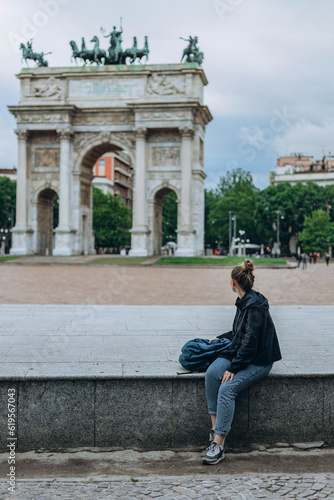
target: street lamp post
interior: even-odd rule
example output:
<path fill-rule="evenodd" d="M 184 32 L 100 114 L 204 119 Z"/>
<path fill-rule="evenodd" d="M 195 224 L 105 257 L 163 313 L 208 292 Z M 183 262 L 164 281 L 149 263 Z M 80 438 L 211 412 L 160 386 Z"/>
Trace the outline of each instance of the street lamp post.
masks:
<path fill-rule="evenodd" d="M 284 219 L 284 216 L 281 215 L 281 211 L 279 210 L 276 211 L 277 219 L 277 256 L 280 256 L 280 219 Z"/>
<path fill-rule="evenodd" d="M 245 232 L 245 230 L 239 230 L 240 237 L 242 238 L 241 241 L 242 244 L 243 242 L 243 254 L 244 256 L 246 255 L 245 240 L 245 236 L 244 238 Z"/>
<path fill-rule="evenodd" d="M 229 211 L 229 251 L 228 253 L 230 257 L 231 253 L 232 237 L 232 223 L 231 225 L 232 219 L 232 211 Z"/>

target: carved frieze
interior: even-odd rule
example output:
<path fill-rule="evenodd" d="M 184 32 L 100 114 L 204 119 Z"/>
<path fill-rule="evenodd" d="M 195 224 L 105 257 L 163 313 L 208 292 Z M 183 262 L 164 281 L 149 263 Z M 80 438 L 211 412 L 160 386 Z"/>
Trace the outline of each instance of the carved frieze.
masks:
<path fill-rule="evenodd" d="M 154 121 L 185 120 L 192 120 L 192 116 L 191 112 L 187 111 L 163 112 L 155 112 L 142 112 L 138 113 L 137 118 L 140 121 Z"/>
<path fill-rule="evenodd" d="M 60 156 L 60 148 L 36 148 L 35 153 L 35 158 L 34 167 L 44 167 L 59 168 Z"/>
<path fill-rule="evenodd" d="M 45 147 L 54 147 L 54 146 L 59 144 L 60 142 L 59 137 L 56 133 L 55 131 L 46 131 L 40 132 L 36 131 L 32 131 L 30 134 L 29 139 L 29 144 L 32 145 L 42 145 Z"/>
<path fill-rule="evenodd" d="M 153 73 L 152 75 L 148 76 L 147 80 L 146 89 L 146 95 L 170 95 L 185 94 L 184 84 L 185 85 L 184 79 L 170 77 L 163 74 Z"/>
<path fill-rule="evenodd" d="M 178 131 L 178 130 L 160 130 L 154 131 L 153 129 L 150 133 L 149 141 L 152 142 L 180 142 L 180 135 Z"/>
<path fill-rule="evenodd" d="M 55 171 L 51 172 L 42 172 L 44 173 L 38 172 L 32 172 L 31 175 L 31 180 L 34 181 L 45 181 L 52 182 L 58 179 L 58 172 L 53 172 Z"/>
<path fill-rule="evenodd" d="M 78 114 L 74 119 L 74 125 L 132 125 L 134 122 L 134 118 L 133 114 L 127 113 L 97 113 L 93 115 L 85 114 Z"/>
<path fill-rule="evenodd" d="M 152 166 L 180 166 L 180 147 L 176 146 L 171 146 L 165 147 L 159 146 L 161 147 L 152 147 L 152 156 L 151 160 Z"/>
<path fill-rule="evenodd" d="M 49 123 L 54 124 L 52 123 L 68 122 L 69 118 L 67 114 L 55 113 L 19 113 L 17 116 L 17 123 Z"/>
<path fill-rule="evenodd" d="M 65 90 L 62 81 L 52 76 L 47 79 L 38 79 L 37 82 L 31 79 L 30 93 L 24 97 L 45 98 L 56 100 L 60 100 L 64 99 L 65 95 Z"/>

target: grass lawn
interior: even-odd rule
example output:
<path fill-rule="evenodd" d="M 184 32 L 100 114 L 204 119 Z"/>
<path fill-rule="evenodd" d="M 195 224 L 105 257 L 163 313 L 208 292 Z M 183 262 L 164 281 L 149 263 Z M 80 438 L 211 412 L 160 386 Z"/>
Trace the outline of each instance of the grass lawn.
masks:
<path fill-rule="evenodd" d="M 19 256 L 0 256 L 0 262 L 5 262 L 9 260 L 13 260 L 19 258 Z"/>
<path fill-rule="evenodd" d="M 230 265 L 236 265 L 244 261 L 244 257 L 233 256 L 231 257 L 163 257 L 154 263 L 154 265 L 169 264 L 180 264 L 189 265 L 193 264 L 200 265 L 215 265 L 219 266 Z M 262 257 L 258 258 L 254 258 L 252 259 L 254 263 L 255 267 L 260 264 L 264 264 L 271 265 L 277 264 L 283 265 L 287 264 L 287 261 L 283 259 L 265 258 Z"/>
<path fill-rule="evenodd" d="M 130 257 L 126 256 L 122 257 L 115 256 L 111 256 L 109 257 L 99 257 L 93 261 L 89 262 L 89 265 L 101 264 L 106 265 L 122 265 L 126 264 L 127 265 L 140 264 L 149 258 L 145 257 Z"/>

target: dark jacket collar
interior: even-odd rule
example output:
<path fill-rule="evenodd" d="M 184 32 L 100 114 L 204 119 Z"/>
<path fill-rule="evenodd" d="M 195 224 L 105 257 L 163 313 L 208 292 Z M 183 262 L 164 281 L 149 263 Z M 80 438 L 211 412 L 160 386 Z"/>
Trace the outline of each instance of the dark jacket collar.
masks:
<path fill-rule="evenodd" d="M 237 307 L 242 310 L 246 309 L 250 307 L 257 307 L 262 308 L 269 309 L 269 304 L 267 299 L 262 294 L 251 289 L 251 290 L 246 293 L 242 298 L 237 298 L 235 303 L 236 307 Z"/>

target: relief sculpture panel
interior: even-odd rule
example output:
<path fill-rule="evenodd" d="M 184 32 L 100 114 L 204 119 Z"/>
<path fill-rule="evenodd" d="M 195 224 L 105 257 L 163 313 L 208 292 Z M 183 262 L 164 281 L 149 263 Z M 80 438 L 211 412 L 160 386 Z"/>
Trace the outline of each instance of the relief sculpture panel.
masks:
<path fill-rule="evenodd" d="M 48 167 L 59 168 L 60 156 L 60 148 L 37 148 L 35 151 L 35 158 L 34 167 Z"/>
<path fill-rule="evenodd" d="M 180 147 L 176 146 L 165 147 L 159 146 L 161 147 L 152 147 L 152 166 L 180 166 Z"/>

